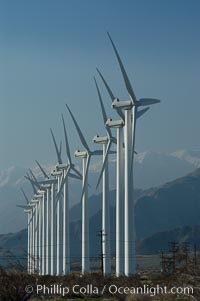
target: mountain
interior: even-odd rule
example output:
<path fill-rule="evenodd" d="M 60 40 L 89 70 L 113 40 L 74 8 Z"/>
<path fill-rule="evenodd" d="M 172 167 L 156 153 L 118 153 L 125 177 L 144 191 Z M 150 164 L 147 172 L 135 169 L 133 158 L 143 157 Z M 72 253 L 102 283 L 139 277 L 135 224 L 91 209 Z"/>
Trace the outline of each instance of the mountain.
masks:
<path fill-rule="evenodd" d="M 147 189 L 151 187 L 156 187 L 173 180 L 190 172 L 193 171 L 197 163 L 198 155 L 198 151 L 178 151 L 172 154 L 166 154 L 149 151 L 139 153 L 135 156 L 134 169 L 134 176 L 135 188 L 143 189 Z M 25 204 L 24 199 L 20 191 L 20 187 L 23 187 L 30 199 L 33 193 L 30 185 L 24 176 L 28 169 L 14 166 L 4 170 L 0 170 L 0 233 L 5 233 L 18 231 L 26 226 L 27 218 L 21 209 L 17 208 L 15 204 Z M 101 201 L 94 201 L 100 195 L 101 185 L 97 191 L 95 188 L 99 172 L 101 168 L 102 162 L 94 160 L 91 165 L 89 176 L 89 180 L 90 186 L 89 191 L 89 195 L 92 196 L 90 203 L 91 210 L 91 214 L 95 214 L 100 209 Z M 81 185 L 80 181 L 70 179 L 69 191 L 70 195 L 70 207 L 73 208 L 72 213 L 72 220 L 77 220 L 80 216 L 80 205 Z M 111 156 L 110 161 L 110 188 L 113 192 L 115 188 L 115 164 L 116 166 L 115 156 Z M 35 166 L 31 168 L 38 179 L 42 178 L 41 172 Z M 44 167 L 49 175 L 54 166 L 52 163 Z M 110 196 L 112 200 L 114 206 L 114 197 Z M 81 170 L 81 166 L 77 167 Z"/>
<path fill-rule="evenodd" d="M 196 171 L 178 179 L 170 182 L 141 197 L 137 200 L 136 209 L 136 217 L 137 231 L 138 237 L 143 237 L 151 235 L 159 231 L 169 230 L 177 227 L 181 227 L 187 225 L 194 225 L 199 224 L 200 218 L 200 168 L 196 170 Z"/>
<path fill-rule="evenodd" d="M 200 251 L 200 224 L 195 226 L 187 226 L 173 229 L 169 231 L 164 231 L 156 233 L 153 235 L 142 240 L 138 240 L 136 243 L 136 251 L 138 255 L 145 255 L 160 254 L 161 252 L 168 253 L 169 249 L 169 243 L 174 241 L 178 242 L 180 246 L 186 242 L 189 244 L 189 249 L 192 253 L 194 249 L 194 245 L 196 245 L 197 250 Z M 23 230 L 19 232 L 14 234 L 10 233 L 8 234 L 0 235 L 0 266 L 16 265 L 21 268 L 26 266 L 27 258 L 27 230 Z M 81 255 L 81 241 L 80 230 L 81 226 L 80 222 L 76 223 L 72 223 L 71 227 L 73 234 L 73 239 L 71 239 L 70 251 L 71 253 L 71 261 L 72 265 L 75 262 L 80 261 Z M 99 236 L 95 236 L 99 227 L 96 227 L 90 236 L 90 256 L 97 259 L 99 258 L 99 254 L 101 249 Z M 111 244 L 111 256 L 115 256 L 115 243 L 113 238 Z"/>
<path fill-rule="evenodd" d="M 197 249 L 200 250 L 200 225 L 195 225 L 197 226 L 188 226 L 172 229 L 174 230 L 159 232 L 139 242 L 138 243 L 139 254 L 158 254 L 162 251 L 166 253 L 169 251 L 169 242 L 178 242 L 180 245 L 184 243 L 189 243 L 190 249 L 192 252 L 195 244 L 196 244 Z"/>
<path fill-rule="evenodd" d="M 200 220 L 200 169 L 197 169 L 196 171 L 169 183 L 165 184 L 158 188 L 149 189 L 144 191 L 138 191 L 135 202 L 136 203 L 135 208 L 136 230 L 138 243 L 142 241 L 140 252 L 152 252 L 145 244 L 146 239 L 153 236 L 152 243 L 154 243 L 154 234 L 165 231 L 170 231 L 176 228 L 192 227 L 199 224 Z M 96 236 L 101 227 L 101 211 L 97 211 L 94 215 L 90 214 L 90 231 L 91 249 L 90 251 L 92 256 L 98 256 L 100 249 L 100 242 L 99 237 Z M 73 251 L 73 256 L 77 257 L 80 256 L 81 244 L 81 225 L 80 221 L 74 220 L 71 224 L 71 247 Z M 115 252 L 115 228 L 115 203 L 113 203 L 114 192 L 111 192 L 109 199 L 111 203 L 110 217 L 111 221 L 111 249 L 113 255 Z M 94 204 L 100 203 L 100 196 L 96 196 L 98 197 L 90 199 L 96 203 Z M 179 239 L 170 233 L 169 239 Z M 155 246 L 151 248 L 156 248 L 156 243 Z M 163 236 L 167 239 L 167 236 Z"/>
<path fill-rule="evenodd" d="M 181 160 L 187 162 L 191 164 L 197 168 L 199 168 L 200 166 L 200 150 L 181 150 L 177 151 L 171 154 L 173 156 L 180 159 Z"/>
<path fill-rule="evenodd" d="M 99 194 L 93 195 L 88 199 L 89 215 L 91 217 L 100 211 L 101 211 L 102 201 L 102 195 L 101 193 Z M 70 210 L 70 220 L 73 221 L 80 220 L 81 213 L 82 207 L 80 201 L 79 203 L 73 206 Z M 109 200 L 110 206 L 114 208 L 115 206 L 116 194 L 116 190 L 111 190 L 109 193 Z M 144 193 L 148 192 L 140 189 L 135 189 L 134 192 L 134 198 L 137 200 L 140 195 L 141 197 Z M 151 189 L 147 191 L 151 191 L 154 189 Z"/>
<path fill-rule="evenodd" d="M 187 161 L 175 156 L 175 155 L 156 152 L 148 151 L 146 152 L 142 152 L 135 156 L 135 160 L 134 165 L 135 170 L 134 179 L 135 183 L 135 187 L 145 189 L 152 187 L 156 187 L 162 185 L 167 182 L 173 180 L 177 178 L 185 175 L 188 173 L 193 171 L 196 167 L 193 163 Z"/>
<path fill-rule="evenodd" d="M 137 237 L 139 252 L 144 254 L 157 252 L 162 249 L 166 250 L 168 241 L 172 240 L 185 241 L 189 241 L 199 243 L 199 228 L 194 226 L 199 225 L 200 217 L 200 168 L 194 172 L 163 185 L 158 188 L 154 188 L 143 191 L 139 190 L 135 196 L 135 213 Z M 101 199 L 101 195 L 96 195 L 89 199 L 90 211 L 90 254 L 94 257 L 98 257 L 100 252 L 100 238 L 96 235 L 101 228 L 101 210 L 96 211 L 96 206 L 100 208 Z M 76 209 L 72 208 L 70 214 L 71 220 L 70 229 L 72 261 L 76 261 L 81 255 L 81 229 L 80 212 L 81 208 L 79 203 Z M 15 234 L 0 235 L 0 251 L 5 252 L 16 250 L 20 247 L 23 251 L 26 247 L 24 235 L 27 236 L 26 230 Z M 111 231 L 110 238 L 112 255 L 115 255 L 115 228 L 115 191 L 111 191 L 109 199 L 111 207 L 110 213 L 111 225 Z"/>

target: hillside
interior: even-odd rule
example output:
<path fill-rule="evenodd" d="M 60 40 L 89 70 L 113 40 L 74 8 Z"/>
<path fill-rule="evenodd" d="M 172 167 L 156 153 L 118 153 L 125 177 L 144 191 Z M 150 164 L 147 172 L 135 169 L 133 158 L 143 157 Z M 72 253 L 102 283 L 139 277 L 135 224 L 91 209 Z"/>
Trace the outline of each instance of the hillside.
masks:
<path fill-rule="evenodd" d="M 171 181 L 192 171 L 198 166 L 199 155 L 200 151 L 190 151 L 182 150 L 172 154 L 168 154 L 150 151 L 140 152 L 135 156 L 134 163 L 134 184 L 135 188 L 144 190 L 153 187 L 157 187 L 167 182 Z M 31 186 L 24 177 L 24 176 L 28 169 L 16 166 L 13 166 L 6 169 L 0 169 L 0 233 L 7 233 L 21 230 L 26 226 L 27 218 L 19 208 L 16 208 L 16 204 L 23 204 L 24 200 L 19 187 L 23 187 L 30 199 L 33 194 Z M 98 191 L 95 189 L 102 163 L 101 161 L 92 161 L 90 166 L 89 181 L 90 184 L 89 195 L 93 197 L 94 195 L 94 202 L 91 202 L 91 214 L 95 214 L 100 208 L 99 204 L 96 207 L 95 199 L 101 190 L 101 184 Z M 77 205 L 77 211 L 75 207 L 72 212 L 73 220 L 76 220 L 80 218 L 80 205 L 81 185 L 80 181 L 70 180 L 69 186 L 70 204 L 71 209 L 75 205 Z M 116 160 L 115 156 L 111 156 L 109 166 L 110 180 L 110 189 L 115 190 L 115 174 Z M 37 178 L 41 180 L 41 173 L 35 165 L 31 167 Z M 43 166 L 49 175 L 53 168 L 54 164 L 53 163 Z M 81 165 L 77 167 L 81 170 Z"/>
<path fill-rule="evenodd" d="M 139 242 L 138 243 L 138 250 L 139 254 L 158 254 L 162 251 L 166 253 L 169 249 L 169 244 L 167 243 L 174 241 L 178 242 L 180 244 L 187 242 L 189 243 L 190 249 L 192 252 L 195 244 L 196 244 L 198 250 L 200 250 L 200 225 L 196 225 L 198 226 L 188 226 L 180 228 L 178 228 L 168 231 L 159 232 Z"/>
<path fill-rule="evenodd" d="M 172 181 L 139 198 L 136 205 L 136 217 L 137 233 L 138 237 L 146 237 L 158 232 L 188 225 L 195 225 L 199 224 L 200 218 L 200 168 L 191 173 L 174 181 Z"/>
<path fill-rule="evenodd" d="M 199 225 L 200 217 L 200 169 L 197 169 L 196 171 L 178 179 L 170 182 L 158 188 L 149 189 L 145 191 L 137 190 L 135 196 L 135 200 L 136 204 L 135 208 L 136 226 L 138 246 L 138 251 L 145 254 L 159 252 L 161 249 L 166 250 L 168 240 L 189 240 L 199 242 L 199 233 L 198 228 L 193 228 L 193 226 Z M 90 247 L 90 254 L 94 257 L 98 257 L 100 252 L 100 240 L 97 234 L 101 227 L 101 195 L 96 195 L 89 199 L 90 215 L 90 238 L 91 242 Z M 81 205 L 79 204 L 72 208 L 70 216 L 72 220 L 70 226 L 71 248 L 72 260 L 75 261 L 81 256 L 81 224 L 80 220 L 81 212 Z M 7 250 L 11 251 L 15 250 L 18 254 L 19 250 L 26 249 L 26 230 L 15 234 L 0 235 L 0 247 L 3 253 Z M 112 255 L 115 256 L 115 192 L 111 190 L 110 195 L 111 232 L 110 237 Z"/>

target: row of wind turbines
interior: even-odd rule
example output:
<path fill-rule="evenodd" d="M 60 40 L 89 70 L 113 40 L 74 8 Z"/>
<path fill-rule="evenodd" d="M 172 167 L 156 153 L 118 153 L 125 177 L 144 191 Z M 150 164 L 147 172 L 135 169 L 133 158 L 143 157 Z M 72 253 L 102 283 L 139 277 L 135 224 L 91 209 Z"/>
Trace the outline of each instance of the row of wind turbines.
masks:
<path fill-rule="evenodd" d="M 91 150 L 82 132 L 74 115 L 67 104 L 66 105 L 68 112 L 71 117 L 83 147 L 82 151 L 76 150 L 74 156 L 82 159 L 82 173 L 76 168 L 72 160 L 64 118 L 62 114 L 62 119 L 65 141 L 66 152 L 68 159 L 64 164 L 61 157 L 61 144 L 59 147 L 54 136 L 52 129 L 50 129 L 58 161 L 53 171 L 48 175 L 38 161 L 36 162 L 44 177 L 43 181 L 38 181 L 30 168 L 29 172 L 25 177 L 31 184 L 35 193 L 30 201 L 22 188 L 22 191 L 27 202 L 27 206 L 21 205 L 17 206 L 23 208 L 28 217 L 28 273 L 38 273 L 41 275 L 64 275 L 70 273 L 70 250 L 69 205 L 69 185 L 68 181 L 69 177 L 82 181 L 82 191 L 81 195 L 82 211 L 82 275 L 90 271 L 89 236 L 88 193 L 88 176 L 91 157 L 96 156 L 102 156 L 102 166 L 97 184 L 97 188 L 102 181 L 102 233 L 106 234 L 102 240 L 103 264 L 103 272 L 105 276 L 111 274 L 110 233 L 110 212 L 108 195 L 109 189 L 109 163 L 108 158 L 110 154 L 116 153 L 116 268 L 116 276 L 124 275 L 128 276 L 136 273 L 135 246 L 135 230 L 133 192 L 133 167 L 135 148 L 136 122 L 148 110 L 150 105 L 161 102 L 157 99 L 149 98 L 144 98 L 137 100 L 125 69 L 113 41 L 108 33 L 109 38 L 115 53 L 130 99 L 125 101 L 119 100 L 113 93 L 101 72 L 97 69 L 98 74 L 103 82 L 112 102 L 112 107 L 116 112 L 118 116 L 117 120 L 108 119 L 96 79 L 94 78 L 106 132 L 105 137 L 95 136 L 92 142 L 102 145 L 102 150 Z M 112 143 L 116 144 L 116 151 L 111 151 Z M 112 132 L 112 128 L 116 129 L 116 138 Z M 143 105 L 147 108 L 140 109 Z"/>

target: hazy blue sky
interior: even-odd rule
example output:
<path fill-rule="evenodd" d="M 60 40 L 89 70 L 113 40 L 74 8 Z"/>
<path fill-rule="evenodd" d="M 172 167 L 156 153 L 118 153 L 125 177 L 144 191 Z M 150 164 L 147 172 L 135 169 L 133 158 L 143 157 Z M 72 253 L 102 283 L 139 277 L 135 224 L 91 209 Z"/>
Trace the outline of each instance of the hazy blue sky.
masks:
<path fill-rule="evenodd" d="M 49 130 L 51 126 L 59 139 L 63 136 L 60 114 L 64 111 L 72 151 L 81 146 L 64 104 L 67 102 L 75 114 L 89 142 L 96 133 L 104 134 L 101 114 L 93 79 L 97 65 L 103 73 L 117 96 L 124 100 L 128 98 L 114 54 L 106 34 L 107 29 L 111 33 L 132 82 L 137 97 L 153 97 L 162 99 L 162 103 L 153 107 L 138 123 L 136 146 L 137 150 L 173 151 L 184 148 L 189 149 L 200 148 L 200 99 L 199 95 L 200 77 L 200 1 L 161 1 L 148 0 L 144 1 L 90 0 L 73 1 L 69 0 L 17 0 L 0 0 L 0 137 L 1 141 L 0 154 L 0 168 L 12 165 L 31 166 L 35 158 L 44 163 L 56 161 Z M 99 81 L 107 110 L 109 116 L 115 116 L 108 97 Z"/>

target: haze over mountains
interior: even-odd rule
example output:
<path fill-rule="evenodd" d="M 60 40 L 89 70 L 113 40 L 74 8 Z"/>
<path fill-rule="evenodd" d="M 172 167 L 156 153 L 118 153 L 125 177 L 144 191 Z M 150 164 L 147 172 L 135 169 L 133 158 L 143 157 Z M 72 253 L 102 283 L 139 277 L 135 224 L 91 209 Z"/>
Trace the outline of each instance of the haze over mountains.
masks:
<path fill-rule="evenodd" d="M 135 158 L 135 188 L 146 189 L 152 187 L 157 187 L 167 182 L 171 181 L 188 173 L 200 166 L 200 150 L 195 150 L 189 151 L 183 150 L 168 154 L 158 153 L 149 151 L 138 154 Z M 16 207 L 16 204 L 23 204 L 24 200 L 20 191 L 20 187 L 23 187 L 30 198 L 32 195 L 32 190 L 30 184 L 23 178 L 27 170 L 21 167 L 11 167 L 0 171 L 0 233 L 16 232 L 26 227 L 26 217 L 23 212 L 23 211 Z M 101 200 L 96 195 L 100 192 L 100 188 L 97 192 L 95 188 L 99 172 L 101 165 L 101 161 L 95 162 L 91 166 L 89 181 L 91 186 L 90 191 L 90 195 L 94 195 L 91 204 L 91 215 L 97 213 L 101 205 L 100 201 L 96 201 L 97 199 Z M 71 215 L 74 221 L 80 218 L 80 206 L 75 204 L 80 204 L 81 185 L 78 181 L 70 180 L 70 197 L 71 207 L 75 205 Z M 112 191 L 115 187 L 115 158 L 112 156 L 110 167 L 110 185 Z M 33 171 L 39 178 L 41 175 L 38 169 L 34 167 Z M 46 167 L 49 173 L 53 168 L 53 164 Z M 142 194 L 141 190 L 136 190 L 136 196 L 137 196 Z M 149 229 L 152 229 L 149 234 L 154 233 L 152 222 Z M 114 207 L 115 200 L 113 191 L 112 204 Z M 171 208 L 174 204 L 170 203 L 166 206 Z M 141 200 L 141 206 L 145 201 Z M 150 213 L 153 209 L 151 205 Z M 150 216 L 148 211 L 146 215 Z"/>
<path fill-rule="evenodd" d="M 191 248 L 195 242 L 200 250 L 200 167 L 194 171 L 158 187 L 150 188 L 145 190 L 135 189 L 135 209 L 137 241 L 137 246 L 139 254 L 157 254 L 162 250 L 166 252 L 168 249 L 168 242 L 174 240 L 181 243 L 187 241 L 191 243 Z M 0 235 L 0 264 L 4 264 L 2 260 L 7 259 L 11 261 L 16 259 L 12 251 L 13 249 L 18 258 L 26 259 L 27 230 L 25 229 L 20 232 Z M 101 194 L 91 196 L 88 201 L 90 213 L 90 252 L 91 256 L 97 258 L 100 251 L 100 240 L 97 234 L 101 227 Z M 71 220 L 70 227 L 70 246 L 72 254 L 72 261 L 80 260 L 81 252 L 81 205 L 80 202 L 71 208 L 70 216 Z M 115 256 L 115 245 L 116 241 L 115 234 L 115 190 L 111 190 L 109 197 L 111 208 L 110 212 L 111 218 L 111 231 L 110 236 L 112 255 Z M 19 221 L 13 219 L 16 223 Z"/>

